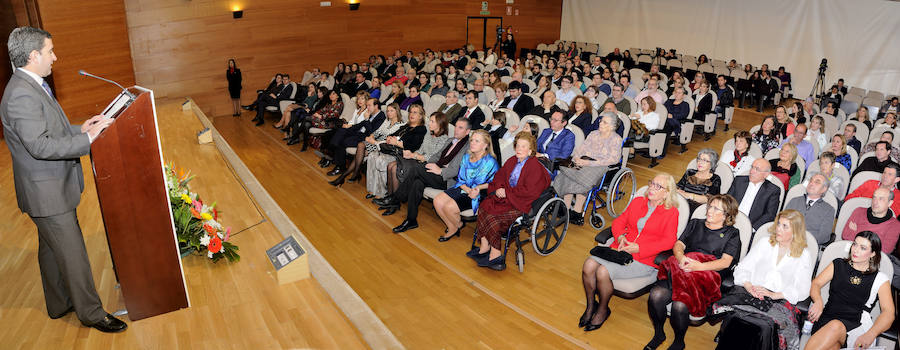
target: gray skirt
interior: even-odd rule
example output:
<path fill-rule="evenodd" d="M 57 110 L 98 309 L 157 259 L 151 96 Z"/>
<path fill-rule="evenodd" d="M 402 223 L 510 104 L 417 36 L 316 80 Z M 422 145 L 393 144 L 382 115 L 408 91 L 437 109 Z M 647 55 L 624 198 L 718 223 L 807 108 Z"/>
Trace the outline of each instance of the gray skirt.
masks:
<path fill-rule="evenodd" d="M 589 255 L 589 257 L 606 268 L 611 279 L 625 279 L 646 277 L 651 276 L 655 276 L 657 273 L 657 269 L 651 266 L 635 261 L 634 261 L 627 265 L 622 265 L 602 259 L 592 255 Z"/>
<path fill-rule="evenodd" d="M 376 151 L 366 155 L 367 166 L 366 173 L 366 186 L 369 193 L 378 197 L 382 197 L 387 194 L 386 182 L 387 180 L 387 165 L 391 162 L 396 161 L 396 157 Z"/>
<path fill-rule="evenodd" d="M 558 174 L 553 182 L 553 186 L 557 193 L 561 195 L 570 194 L 585 194 L 598 184 L 604 175 L 608 170 L 608 166 L 588 166 L 578 169 L 567 167 L 561 167 Z"/>

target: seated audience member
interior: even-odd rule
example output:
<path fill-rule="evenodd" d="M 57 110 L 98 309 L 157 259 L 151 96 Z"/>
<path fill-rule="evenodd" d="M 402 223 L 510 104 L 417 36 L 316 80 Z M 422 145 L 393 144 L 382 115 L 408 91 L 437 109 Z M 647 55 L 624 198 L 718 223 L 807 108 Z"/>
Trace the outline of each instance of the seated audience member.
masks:
<path fill-rule="evenodd" d="M 282 73 L 277 73 L 269 83 L 269 84 L 265 89 L 261 90 L 257 90 L 257 98 L 249 105 L 245 105 L 241 107 L 246 110 L 252 111 L 257 109 L 258 101 L 261 97 L 265 95 L 276 94 L 281 91 L 283 86 L 282 81 Z M 318 68 L 314 68 L 314 74 L 318 74 Z"/>
<path fill-rule="evenodd" d="M 808 127 L 807 134 L 804 139 L 811 143 L 817 143 L 820 150 L 824 150 L 828 145 L 830 141 L 828 135 L 826 135 L 824 118 L 820 115 L 817 115 L 812 117 Z"/>
<path fill-rule="evenodd" d="M 814 115 L 815 112 L 811 110 L 810 111 L 811 114 L 807 114 L 804 108 L 804 104 L 799 101 L 795 101 L 789 115 L 790 118 L 795 121 L 799 124 L 805 124 L 807 121 L 807 117 Z"/>
<path fill-rule="evenodd" d="M 833 238 L 831 234 L 835 217 L 836 209 L 824 200 L 824 196 L 830 185 L 826 176 L 820 173 L 814 173 L 808 175 L 809 180 L 806 186 L 806 193 L 802 196 L 796 197 L 787 203 L 784 208 L 795 210 L 801 214 L 806 219 L 805 224 L 806 231 L 808 231 L 815 237 L 818 244 L 823 246 L 831 242 Z"/>
<path fill-rule="evenodd" d="M 631 263 L 623 264 L 601 258 L 592 254 L 583 262 L 582 279 L 586 301 L 586 308 L 579 321 L 579 327 L 585 327 L 586 331 L 598 330 L 611 314 L 609 302 L 614 290 L 613 279 L 623 279 L 638 278 L 658 275 L 657 266 L 654 261 L 659 253 L 671 249 L 676 242 L 679 213 L 675 182 L 671 175 L 659 172 L 649 184 L 645 195 L 634 197 L 622 214 L 614 219 L 611 225 L 600 233 L 597 237 L 606 237 L 601 244 L 609 238 L 614 238 L 610 248 L 630 254 L 633 260 Z"/>
<path fill-rule="evenodd" d="M 477 79 L 473 85 L 473 89 L 470 91 L 474 91 L 477 99 L 477 103 L 482 104 L 487 104 L 491 101 L 488 101 L 488 96 L 484 92 L 484 85 L 485 79 Z"/>
<path fill-rule="evenodd" d="M 620 75 L 619 79 L 619 83 L 623 86 L 623 95 L 632 99 L 637 100 L 638 91 L 630 84 L 630 77 L 626 75 Z"/>
<path fill-rule="evenodd" d="M 898 124 L 897 114 L 893 112 L 888 112 L 890 113 L 885 114 L 884 118 L 875 124 L 875 127 L 884 126 L 890 127 L 892 129 L 897 128 Z"/>
<path fill-rule="evenodd" d="M 769 71 L 763 70 L 760 78 L 756 85 L 758 104 L 757 112 L 763 113 L 762 112 L 766 105 L 773 103 L 775 94 L 779 91 L 779 87 L 776 81 L 771 77 Z"/>
<path fill-rule="evenodd" d="M 372 85 L 367 91 L 370 97 L 375 98 L 379 98 L 381 97 L 382 89 L 382 81 L 380 77 L 374 77 L 370 80 L 372 81 Z"/>
<path fill-rule="evenodd" d="M 571 223 L 582 226 L 584 222 L 582 211 L 587 194 L 602 178 L 608 172 L 608 167 L 621 161 L 622 138 L 614 132 L 619 121 L 618 117 L 610 113 L 604 113 L 600 118 L 599 128 L 589 134 L 584 141 L 572 154 L 573 167 L 560 167 L 558 176 L 553 180 L 553 185 L 558 195 L 562 195 L 564 200 L 570 211 L 569 218 Z M 574 195 L 574 205 L 570 204 Z"/>
<path fill-rule="evenodd" d="M 833 106 L 840 106 L 843 99 L 843 95 L 839 91 L 837 85 L 833 85 L 825 94 L 822 98 L 822 101 L 827 104 L 833 104 Z"/>
<path fill-rule="evenodd" d="M 695 97 L 696 105 L 693 120 L 705 120 L 705 116 L 713 111 L 713 95 L 709 92 L 710 86 L 708 82 L 704 81 L 700 83 L 700 88 L 695 91 Z"/>
<path fill-rule="evenodd" d="M 592 110 L 600 110 L 602 107 L 601 103 L 604 101 L 600 101 L 599 92 L 598 88 L 595 86 L 588 86 L 585 92 L 584 91 L 584 96 L 587 97 L 590 102 Z"/>
<path fill-rule="evenodd" d="M 667 305 L 671 304 L 670 324 L 676 337 L 668 349 L 685 349 L 684 337 L 690 324 L 690 316 L 705 316 L 710 305 L 721 298 L 722 273 L 730 273 L 730 268 L 740 255 L 741 246 L 739 230 L 733 227 L 738 211 L 738 204 L 733 197 L 725 195 L 715 195 L 710 198 L 705 219 L 691 219 L 682 234 L 675 243 L 672 255 L 659 265 L 658 277 L 660 281 L 651 289 L 648 301 L 648 312 L 654 327 L 654 336 L 645 348 L 656 349 L 665 339 L 664 324 L 667 317 Z"/>
<path fill-rule="evenodd" d="M 760 146 L 761 151 L 763 155 L 772 149 L 778 148 L 780 141 L 780 137 L 776 129 L 775 131 L 776 118 L 772 116 L 766 116 L 761 124 L 761 126 L 753 136 L 753 142 Z"/>
<path fill-rule="evenodd" d="M 335 164 L 342 165 L 346 163 L 346 147 L 356 147 L 356 152 L 350 166 L 346 170 L 341 173 L 339 177 L 329 182 L 332 186 L 341 186 L 348 175 L 353 175 L 346 181 L 353 182 L 358 181 L 360 176 L 359 172 L 361 163 L 366 154 L 366 142 L 376 131 L 383 130 L 388 130 L 390 125 L 397 125 L 400 118 L 399 113 L 396 113 L 394 118 L 389 120 L 386 116 L 384 112 L 380 111 L 380 104 L 377 98 L 369 98 L 366 102 L 365 119 L 349 128 L 343 129 L 345 133 L 343 140 L 339 141 L 337 137 L 332 138 L 332 144 Z M 383 135 L 379 134 L 381 139 L 388 133 Z"/>
<path fill-rule="evenodd" d="M 486 124 L 483 130 L 487 131 L 490 137 L 492 145 L 492 149 L 495 150 L 495 155 L 499 155 L 501 147 L 500 142 L 508 132 L 506 125 L 507 121 L 505 112 L 501 111 L 493 112 L 493 118 L 488 122 Z M 518 125 L 514 126 L 517 130 Z"/>
<path fill-rule="evenodd" d="M 728 165 L 729 167 L 735 175 L 739 175 L 748 174 L 755 157 L 749 154 L 750 147 L 752 140 L 751 134 L 746 131 L 740 131 L 734 134 L 734 144 L 735 148 L 732 151 L 722 154 L 720 161 Z"/>
<path fill-rule="evenodd" d="M 736 176 L 727 194 L 735 198 L 739 203 L 739 211 L 745 214 L 752 224 L 754 231 L 764 224 L 773 220 L 777 212 L 779 202 L 780 190 L 776 185 L 766 180 L 766 177 L 770 174 L 771 168 L 770 163 L 764 158 L 754 160 L 749 175 L 745 176 Z"/>
<path fill-rule="evenodd" d="M 324 97 L 324 91 L 317 88 L 314 84 L 310 83 L 307 87 L 307 95 L 301 103 L 292 103 L 286 107 L 282 112 L 282 118 L 273 126 L 276 128 L 281 130 L 286 133 L 289 127 L 288 123 L 291 119 L 293 110 L 303 109 L 303 112 L 307 114 L 316 107 L 316 102 L 320 99 Z"/>
<path fill-rule="evenodd" d="M 480 246 L 469 251 L 466 255 L 476 261 L 480 267 L 488 267 L 495 270 L 504 270 L 506 266 L 503 253 L 502 238 L 507 232 L 508 228 L 517 218 L 531 210 L 532 204 L 550 185 L 550 176 L 546 169 L 536 158 L 536 140 L 528 133 L 518 133 L 515 139 L 515 155 L 506 160 L 502 168 L 498 170 L 488 188 L 488 194 L 479 205 L 478 217 L 476 227 L 477 236 L 476 240 L 480 242 Z"/>
<path fill-rule="evenodd" d="M 545 92 L 551 90 L 550 84 L 551 86 L 550 78 L 547 76 L 539 73 L 535 75 L 536 85 L 535 96 L 543 96 Z M 555 93 L 554 96 L 555 99 Z"/>
<path fill-rule="evenodd" d="M 492 112 L 498 111 L 505 98 L 506 93 L 509 86 L 505 83 L 498 81 L 489 87 L 495 94 L 495 99 L 491 101 L 487 104 L 488 109 Z"/>
<path fill-rule="evenodd" d="M 699 151 L 696 159 L 696 169 L 688 169 L 683 175 L 677 185 L 679 194 L 687 199 L 691 213 L 701 205 L 706 203 L 710 197 L 720 193 L 721 179 L 715 172 L 716 167 L 718 163 L 718 154 L 713 150 L 709 148 L 704 148 Z"/>
<path fill-rule="evenodd" d="M 634 130 L 636 135 L 650 136 L 646 133 L 658 129 L 660 117 L 656 110 L 656 103 L 654 99 L 648 96 L 640 100 L 640 110 L 632 114 L 630 118 L 632 123 L 632 130 Z"/>
<path fill-rule="evenodd" d="M 698 71 L 695 75 L 694 79 L 690 82 L 689 87 L 692 91 L 694 91 L 698 90 L 701 84 L 701 83 L 705 81 L 705 77 L 703 73 Z"/>
<path fill-rule="evenodd" d="M 845 347 L 856 349 L 865 349 L 873 345 L 878 335 L 889 329 L 894 320 L 895 310 L 889 282 L 891 277 L 879 271 L 883 242 L 877 234 L 870 231 L 863 231 L 853 237 L 853 243 L 846 258 L 837 258 L 830 262 L 819 262 L 829 264 L 812 282 L 810 293 L 812 303 L 809 308 L 808 319 L 813 322 L 812 335 L 806 345 L 806 349 L 835 349 Z M 876 300 L 879 301 L 881 313 L 874 321 L 867 310 L 871 310 Z M 821 289 L 830 282 L 828 303 L 824 303 Z"/>
<path fill-rule="evenodd" d="M 468 88 L 466 82 L 462 79 L 457 79 L 459 80 L 455 80 L 455 85 L 454 90 L 457 91 L 458 95 L 462 95 L 463 96 L 468 92 Z M 454 79 L 452 79 L 448 74 L 448 81 L 454 81 Z"/>
<path fill-rule="evenodd" d="M 366 91 L 358 91 L 356 95 L 356 109 L 349 121 L 344 121 L 335 131 L 328 144 L 329 152 L 332 156 L 334 160 L 335 168 L 327 174 L 333 176 L 342 174 L 346 168 L 346 148 L 356 145 L 363 140 L 367 134 L 359 129 L 367 127 L 362 122 L 371 121 L 370 117 L 375 117 L 379 115 L 376 110 L 372 110 L 373 106 L 378 104 L 368 102 Z M 379 126 L 383 120 L 383 113 L 381 121 L 376 121 L 377 125 L 369 125 L 368 127 L 373 130 Z"/>
<path fill-rule="evenodd" d="M 366 186 L 369 193 L 384 200 L 388 193 L 392 193 L 396 187 L 387 187 L 391 185 L 397 185 L 398 180 L 395 174 L 388 174 L 388 165 L 397 159 L 394 155 L 381 152 L 381 147 L 394 147 L 404 150 L 419 149 L 423 142 L 427 132 L 424 122 L 424 111 L 422 107 L 415 105 L 410 108 L 407 123 L 400 126 L 397 130 L 386 137 L 384 141 L 378 142 L 376 148 L 368 153 L 366 157 Z M 399 106 L 395 103 L 389 106 L 388 110 L 395 109 L 397 114 L 400 114 Z M 396 210 L 396 205 L 384 208 Z M 388 117 L 391 118 L 391 113 L 389 110 Z"/>
<path fill-rule="evenodd" d="M 788 138 L 781 142 L 782 147 L 789 143 L 795 146 L 797 155 L 803 158 L 805 162 L 805 168 L 808 168 L 809 165 L 818 158 L 812 144 L 804 139 L 806 135 L 807 129 L 806 124 L 800 124 L 795 129 L 793 134 Z"/>
<path fill-rule="evenodd" d="M 848 146 L 852 147 L 857 153 L 859 155 L 861 155 L 860 150 L 861 152 L 861 142 L 855 137 L 857 130 L 856 125 L 852 124 L 847 124 L 844 129 L 843 137 L 844 136 Z"/>
<path fill-rule="evenodd" d="M 868 108 L 865 106 L 860 106 L 857 111 L 855 119 L 851 118 L 850 120 L 854 120 L 862 123 L 866 125 L 869 130 L 871 130 L 873 126 L 873 119 L 870 118 Z"/>
<path fill-rule="evenodd" d="M 658 90 L 658 79 L 650 79 L 647 83 L 647 88 L 636 95 L 635 100 L 640 101 L 647 97 L 651 97 L 657 104 L 661 104 L 665 102 L 665 97 L 662 91 Z"/>
<path fill-rule="evenodd" d="M 499 167 L 494 155 L 490 142 L 490 138 L 485 130 L 476 130 L 472 135 L 468 152 L 463 154 L 459 162 L 456 183 L 434 198 L 434 208 L 448 229 L 439 239 L 440 243 L 447 241 L 455 236 L 459 236 L 464 224 L 461 220 L 460 212 L 470 209 L 474 212 L 478 212 L 478 206 L 482 198 L 481 191 L 487 189 Z"/>
<path fill-rule="evenodd" d="M 505 108 L 513 110 L 518 116 L 523 117 L 534 108 L 534 101 L 528 96 L 523 96 L 523 87 L 528 87 L 516 81 L 512 81 L 508 87 L 510 95 L 505 97 L 500 105 L 500 108 Z"/>
<path fill-rule="evenodd" d="M 835 161 L 845 167 L 849 172 L 851 169 L 852 157 L 847 151 L 847 146 L 846 139 L 843 135 L 839 134 L 835 134 L 832 138 L 830 143 L 831 149 L 830 149 L 835 155 Z M 827 148 L 822 148 L 823 151 Z"/>
<path fill-rule="evenodd" d="M 310 128 L 333 129 L 338 127 L 342 122 L 340 116 L 343 110 L 344 106 L 337 91 L 327 91 L 325 101 L 328 101 L 322 108 L 302 120 L 298 121 L 299 127 L 294 130 L 291 137 L 287 142 L 288 145 L 299 143 L 299 137 L 303 135 L 303 144 L 301 148 L 301 152 L 305 151 L 310 145 L 315 149 L 320 149 L 323 143 L 323 135 L 310 135 Z M 294 124 L 292 120 L 291 124 L 292 128 Z"/>
<path fill-rule="evenodd" d="M 404 67 L 402 65 L 398 65 L 395 70 L 396 74 L 395 74 L 387 80 L 385 81 L 384 85 L 391 85 L 395 82 L 400 82 L 402 86 L 405 86 L 409 78 L 406 74 Z"/>
<path fill-rule="evenodd" d="M 877 188 L 883 188 L 894 193 L 896 197 L 900 197 L 900 190 L 897 189 L 897 184 L 900 183 L 900 165 L 896 164 L 888 164 L 881 172 L 881 176 L 879 180 L 868 180 L 846 196 L 846 200 L 858 197 L 870 198 Z M 900 214 L 900 201 L 898 201 L 892 209 L 896 213 Z"/>
<path fill-rule="evenodd" d="M 761 340 L 753 339 L 741 339 L 742 334 L 745 338 L 749 334 L 723 327 L 719 344 L 722 348 L 743 348 L 750 344 L 782 344 L 776 349 L 799 349 L 801 318 L 797 304 L 808 297 L 815 259 L 805 248 L 807 244 L 804 226 L 810 223 L 800 212 L 786 209 L 776 216 L 775 223 L 767 231 L 768 239 L 753 244 L 750 250 L 734 269 L 734 287 L 713 306 L 714 313 L 729 312 L 725 317 L 752 318 L 756 315 L 763 315 L 773 329 L 777 329 L 777 334 L 767 334 L 770 338 Z"/>
<path fill-rule="evenodd" d="M 680 90 L 686 93 L 687 95 L 688 91 L 684 86 L 684 79 L 681 77 L 673 77 L 672 80 L 673 81 L 672 85 L 669 89 L 665 91 L 665 94 L 671 97 L 675 90 Z"/>
<path fill-rule="evenodd" d="M 438 152 L 433 153 L 426 161 L 413 163 L 408 162 L 404 166 L 405 178 L 395 192 L 390 195 L 397 200 L 407 202 L 407 216 L 403 222 L 392 230 L 395 234 L 418 227 L 417 218 L 419 205 L 424 197 L 424 189 L 428 187 L 443 190 L 453 185 L 467 151 L 476 148 L 478 154 L 484 157 L 486 164 L 489 148 L 482 145 L 483 141 L 470 142 L 469 130 L 471 130 L 467 119 L 460 118 L 454 127 L 454 137 Z M 434 206 L 440 216 L 445 207 L 438 204 L 446 205 L 435 197 Z M 456 211 L 456 219 L 453 223 L 459 222 L 459 211 Z"/>
<path fill-rule="evenodd" d="M 896 165 L 897 163 L 892 160 L 890 156 L 890 149 L 891 145 L 885 141 L 878 141 L 876 144 L 874 157 L 869 157 L 861 161 L 858 167 L 854 171 L 852 175 L 854 176 L 859 173 L 865 171 L 870 171 L 881 172 L 888 166 L 892 164 Z"/>
<path fill-rule="evenodd" d="M 826 114 L 835 117 L 837 117 L 839 106 L 840 105 L 833 103 L 835 102 L 827 102 L 824 107 L 821 113 L 819 114 Z"/>
<path fill-rule="evenodd" d="M 769 160 L 772 175 L 779 179 L 783 185 L 785 191 L 787 191 L 802 180 L 802 173 L 798 168 L 796 161 L 797 155 L 796 147 L 790 143 L 785 143 L 779 151 L 779 158 Z"/>
<path fill-rule="evenodd" d="M 841 167 L 841 165 L 834 162 L 835 157 L 834 153 L 830 151 L 826 151 L 821 154 L 818 160 L 820 168 L 820 173 L 825 176 L 829 183 L 828 190 L 830 192 L 834 195 L 838 201 L 843 201 L 846 194 L 844 180 L 839 176 L 835 176 L 834 171 L 837 167 Z M 803 182 L 804 186 L 808 185 L 809 179 L 808 175 Z"/>
<path fill-rule="evenodd" d="M 524 83 L 523 72 L 517 69 L 512 75 L 512 81 L 510 82 L 510 86 L 512 86 L 512 83 L 515 82 L 519 83 L 520 87 L 521 93 L 529 93 L 530 91 L 530 87 L 526 84 Z"/>
<path fill-rule="evenodd" d="M 879 142 L 883 141 L 888 143 L 889 153 L 890 158 L 895 162 L 900 161 L 900 151 L 897 147 L 893 147 L 892 145 L 894 137 L 894 132 L 890 131 L 885 131 L 880 137 L 878 141 L 873 141 L 869 143 L 864 147 L 859 155 L 861 156 L 866 153 L 876 151 L 876 147 Z"/>
<path fill-rule="evenodd" d="M 689 103 L 684 101 L 685 91 L 680 89 L 673 92 L 672 99 L 666 100 L 664 104 L 668 112 L 665 127 L 676 139 L 679 137 L 681 130 L 681 123 L 685 122 L 690 112 L 690 107 Z"/>
<path fill-rule="evenodd" d="M 478 92 L 471 90 L 465 94 L 465 106 L 460 112 L 461 117 L 469 120 L 473 130 L 481 129 L 486 117 L 484 113 L 479 106 L 478 97 L 477 98 Z"/>
<path fill-rule="evenodd" d="M 391 84 L 385 84 L 385 86 L 390 87 L 390 94 L 388 98 L 383 102 L 388 105 L 396 103 L 398 106 L 404 102 L 407 98 L 404 92 L 404 86 L 402 82 L 396 81 Z"/>
<path fill-rule="evenodd" d="M 434 84 L 430 86 L 430 88 L 427 93 L 431 96 L 441 95 L 442 96 L 446 96 L 450 89 L 446 82 L 446 77 L 440 74 L 434 74 Z"/>
<path fill-rule="evenodd" d="M 777 106 L 775 110 L 775 121 L 774 127 L 778 135 L 780 140 L 786 140 L 794 133 L 796 125 L 796 121 L 790 118 L 784 106 Z"/>
<path fill-rule="evenodd" d="M 779 90 L 783 95 L 787 96 L 791 85 L 791 74 L 786 72 L 784 67 L 782 65 L 774 75 L 781 81 L 781 85 L 779 86 Z"/>
<path fill-rule="evenodd" d="M 872 203 L 870 208 L 860 207 L 854 210 L 844 227 L 841 235 L 844 240 L 851 240 L 855 237 L 857 233 L 864 231 L 871 231 L 877 233 L 884 243 L 883 250 L 886 254 L 892 253 L 898 241 L 898 235 L 900 235 L 900 222 L 896 218 L 897 215 L 891 208 L 895 198 L 894 192 L 884 188 L 877 188 L 871 197 Z"/>
<path fill-rule="evenodd" d="M 264 119 L 263 117 L 266 111 L 266 107 L 272 106 L 279 107 L 280 101 L 289 100 L 293 91 L 293 85 L 290 84 L 290 76 L 287 74 L 283 74 L 282 79 L 282 84 L 272 92 L 260 94 L 256 102 L 257 113 L 256 117 L 252 120 L 258 126 L 264 124 Z"/>
<path fill-rule="evenodd" d="M 573 88 L 573 79 L 569 76 L 563 76 L 561 79 L 560 89 L 556 91 L 556 99 L 562 101 L 567 104 L 571 104 L 572 100 L 577 96 Z"/>
<path fill-rule="evenodd" d="M 527 115 L 536 115 L 541 117 L 548 121 L 554 113 L 559 112 L 565 114 L 565 112 L 560 107 L 556 105 L 556 94 L 552 91 L 548 90 L 543 93 L 542 98 L 542 103 L 539 105 L 534 107 Z"/>
<path fill-rule="evenodd" d="M 400 103 L 401 110 L 408 110 L 411 105 L 418 105 L 422 106 L 424 105 L 420 95 L 418 87 L 413 86 L 413 87 L 408 88 L 409 92 L 409 97 L 404 100 Z"/>
<path fill-rule="evenodd" d="M 546 158 L 552 162 L 564 159 L 570 157 L 574 149 L 575 137 L 573 133 L 566 128 L 567 121 L 562 112 L 554 112 L 550 120 L 550 128 L 544 129 L 537 140 L 537 156 Z"/>
<path fill-rule="evenodd" d="M 608 102 L 612 102 L 615 106 L 618 111 L 623 113 L 626 115 L 631 115 L 631 105 L 629 101 L 625 98 L 624 91 L 624 87 L 620 84 L 616 84 L 612 86 L 611 95 L 604 103 Z"/>
<path fill-rule="evenodd" d="M 727 84 L 727 78 L 723 75 L 717 75 L 717 85 L 715 91 L 717 96 L 716 105 L 714 108 L 715 112 L 720 115 L 724 115 L 725 108 L 729 107 L 733 107 L 734 95 L 731 88 Z M 726 128 L 727 131 L 727 125 Z"/>
<path fill-rule="evenodd" d="M 891 112 L 896 114 L 900 112 L 900 100 L 898 100 L 898 97 L 892 97 L 889 102 L 886 102 L 879 110 L 879 117 Z"/>
<path fill-rule="evenodd" d="M 599 118 L 595 121 L 593 120 L 593 116 L 591 104 L 587 97 L 579 94 L 571 103 L 566 118 L 567 120 L 571 120 L 571 124 L 581 129 L 584 135 L 588 135 L 591 132 L 596 129 L 599 123 Z"/>
<path fill-rule="evenodd" d="M 366 91 L 370 88 L 366 82 L 365 75 L 361 72 L 357 72 L 353 75 L 355 75 L 354 81 L 350 83 L 343 86 L 343 92 L 350 96 L 355 95 L 359 91 Z"/>
<path fill-rule="evenodd" d="M 455 125 L 456 120 L 460 117 L 460 112 L 464 109 L 458 102 L 458 95 L 455 90 L 451 90 L 447 92 L 447 93 L 445 102 L 438 107 L 437 111 L 443 112 L 450 122 Z"/>
<path fill-rule="evenodd" d="M 465 80 L 467 84 L 473 84 L 480 76 L 474 72 L 474 66 L 471 64 L 467 64 L 463 69 L 463 71 L 457 75 L 457 79 L 461 79 Z"/>

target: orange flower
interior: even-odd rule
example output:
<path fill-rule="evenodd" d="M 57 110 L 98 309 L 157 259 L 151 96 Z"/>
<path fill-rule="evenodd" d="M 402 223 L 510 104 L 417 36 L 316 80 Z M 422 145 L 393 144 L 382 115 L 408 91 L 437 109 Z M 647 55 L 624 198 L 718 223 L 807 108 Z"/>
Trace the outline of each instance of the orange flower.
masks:
<path fill-rule="evenodd" d="M 193 217 L 200 219 L 200 213 L 193 208 L 190 209 L 190 210 Z"/>
<path fill-rule="evenodd" d="M 212 237 L 213 237 L 210 241 L 208 246 L 208 250 L 213 253 L 218 253 L 221 251 L 222 247 L 222 243 L 221 239 L 219 239 L 217 235 L 213 235 Z"/>
<path fill-rule="evenodd" d="M 218 213 L 216 209 L 214 208 L 213 207 L 214 220 L 218 221 Z"/>
<path fill-rule="evenodd" d="M 204 224 L 203 227 L 205 231 L 209 233 L 210 236 L 216 235 L 216 231 L 215 228 L 214 228 L 209 225 Z"/>

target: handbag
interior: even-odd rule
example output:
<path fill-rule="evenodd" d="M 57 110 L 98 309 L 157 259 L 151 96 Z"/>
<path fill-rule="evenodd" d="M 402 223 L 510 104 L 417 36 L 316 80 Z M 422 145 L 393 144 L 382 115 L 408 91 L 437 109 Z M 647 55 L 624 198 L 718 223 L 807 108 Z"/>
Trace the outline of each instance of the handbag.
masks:
<path fill-rule="evenodd" d="M 590 254 L 601 259 L 622 265 L 627 265 L 633 262 L 633 256 L 629 253 L 622 251 L 618 251 L 607 246 L 596 246 L 590 250 Z"/>
<path fill-rule="evenodd" d="M 388 155 L 393 156 L 399 159 L 402 159 L 403 149 L 397 146 L 384 143 L 380 143 L 379 146 L 381 153 Z"/>

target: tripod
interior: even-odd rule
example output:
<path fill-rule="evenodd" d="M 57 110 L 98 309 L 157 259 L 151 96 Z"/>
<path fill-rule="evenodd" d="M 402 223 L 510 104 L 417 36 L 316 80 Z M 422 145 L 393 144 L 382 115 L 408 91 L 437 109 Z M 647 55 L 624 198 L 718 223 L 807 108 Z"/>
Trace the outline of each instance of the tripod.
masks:
<path fill-rule="evenodd" d="M 825 94 L 825 74 L 827 67 L 824 62 L 826 61 L 823 58 L 823 63 L 821 64 L 815 81 L 809 96 L 812 98 L 815 104 L 819 104 L 822 102 L 822 98 Z M 820 108 L 822 107 L 820 104 Z"/>

